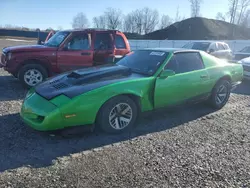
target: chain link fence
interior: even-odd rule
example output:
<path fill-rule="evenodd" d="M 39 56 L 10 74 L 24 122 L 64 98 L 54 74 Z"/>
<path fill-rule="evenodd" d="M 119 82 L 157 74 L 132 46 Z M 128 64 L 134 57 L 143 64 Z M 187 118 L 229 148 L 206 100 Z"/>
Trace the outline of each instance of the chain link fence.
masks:
<path fill-rule="evenodd" d="M 187 43 L 192 41 L 186 40 L 129 40 L 130 45 L 132 50 L 134 50 L 144 48 L 180 48 Z M 250 46 L 250 40 L 230 40 L 228 41 L 224 41 L 222 42 L 226 42 L 230 47 L 233 52 L 234 52 L 238 51 L 247 46 Z"/>

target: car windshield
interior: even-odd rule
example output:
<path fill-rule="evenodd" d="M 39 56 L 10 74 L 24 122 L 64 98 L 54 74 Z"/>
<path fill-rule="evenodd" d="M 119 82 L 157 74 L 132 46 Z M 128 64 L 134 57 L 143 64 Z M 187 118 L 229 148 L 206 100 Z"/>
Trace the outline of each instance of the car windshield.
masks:
<path fill-rule="evenodd" d="M 56 33 L 43 45 L 47 46 L 52 47 L 59 47 L 59 46 L 69 34 L 70 32 L 65 31 L 61 31 Z"/>
<path fill-rule="evenodd" d="M 239 51 L 245 53 L 250 53 L 250 47 L 248 46 L 246 47 L 245 47 L 241 50 Z"/>
<path fill-rule="evenodd" d="M 183 48 L 193 49 L 198 50 L 207 51 L 208 48 L 210 44 L 209 42 L 193 42 L 189 43 L 183 46 Z"/>
<path fill-rule="evenodd" d="M 126 56 L 122 59 L 117 62 L 118 65 L 122 65 L 131 68 L 132 72 L 134 72 L 146 75 L 151 76 L 154 74 L 164 61 L 168 55 L 170 53 L 161 51 L 141 50 L 137 50 L 135 51 L 134 51 L 130 54 Z"/>

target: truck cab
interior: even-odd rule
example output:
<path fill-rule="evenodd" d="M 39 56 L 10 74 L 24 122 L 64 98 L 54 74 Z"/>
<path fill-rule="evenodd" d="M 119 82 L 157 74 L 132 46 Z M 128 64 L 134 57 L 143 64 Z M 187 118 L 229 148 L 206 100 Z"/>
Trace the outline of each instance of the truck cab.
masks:
<path fill-rule="evenodd" d="M 56 32 L 51 38 L 42 45 L 31 45 L 8 47 L 3 49 L 3 51 L 0 66 L 20 80 L 23 84 L 29 88 L 43 81 L 50 76 L 72 70 L 115 62 L 130 52 L 130 48 L 129 43 L 125 35 L 121 32 L 117 30 L 86 29 L 85 29 L 83 30 L 65 30 Z"/>

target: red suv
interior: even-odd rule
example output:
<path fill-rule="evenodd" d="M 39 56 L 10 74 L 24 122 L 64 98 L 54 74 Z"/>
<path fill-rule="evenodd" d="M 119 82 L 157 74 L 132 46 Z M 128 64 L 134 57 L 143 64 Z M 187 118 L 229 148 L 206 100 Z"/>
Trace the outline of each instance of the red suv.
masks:
<path fill-rule="evenodd" d="M 7 47 L 3 48 L 0 66 L 17 78 L 26 86 L 29 88 L 41 82 L 52 75 L 76 69 L 109 63 L 114 63 L 117 59 L 121 58 L 130 52 L 130 46 L 126 37 L 121 31 L 114 30 L 85 29 L 87 30 L 66 30 L 57 32 L 46 42 L 42 45 L 31 45 Z"/>

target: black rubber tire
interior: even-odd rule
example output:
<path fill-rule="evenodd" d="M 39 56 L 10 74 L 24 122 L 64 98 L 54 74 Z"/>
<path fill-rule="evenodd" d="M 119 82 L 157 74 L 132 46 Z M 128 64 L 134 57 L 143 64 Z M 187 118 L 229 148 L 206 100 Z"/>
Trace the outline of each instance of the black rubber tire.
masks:
<path fill-rule="evenodd" d="M 231 93 L 231 85 L 229 81 L 225 79 L 221 79 L 223 80 L 219 80 L 216 84 L 213 89 L 210 97 L 208 101 L 208 104 L 215 109 L 220 109 L 224 107 L 228 101 L 229 98 Z M 222 102 L 224 103 L 218 104 L 216 102 L 216 98 L 217 90 L 221 87 L 219 86 L 224 85 L 227 89 L 227 94 L 226 99 Z"/>
<path fill-rule="evenodd" d="M 96 125 L 98 130 L 99 129 L 107 133 L 115 134 L 122 133 L 131 129 L 134 125 L 136 121 L 138 114 L 138 108 L 136 104 L 131 98 L 127 96 L 122 95 L 113 98 L 109 100 L 103 105 L 98 113 L 97 118 Z M 118 130 L 113 128 L 110 124 L 109 121 L 109 114 L 114 107 L 120 103 L 126 103 L 131 107 L 132 111 L 132 118 L 129 124 L 123 129 Z"/>
<path fill-rule="evenodd" d="M 28 88 L 28 89 L 32 87 L 31 85 L 27 84 L 24 80 L 24 78 L 25 72 L 31 69 L 35 69 L 39 71 L 42 75 L 43 76 L 42 81 L 44 81 L 47 77 L 48 79 L 48 73 L 47 71 L 42 65 L 38 64 L 28 64 L 23 66 L 22 66 L 18 73 L 18 78 L 23 85 L 27 88 Z"/>

